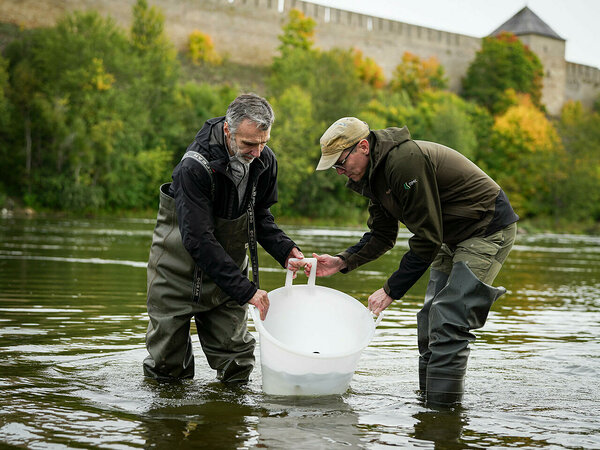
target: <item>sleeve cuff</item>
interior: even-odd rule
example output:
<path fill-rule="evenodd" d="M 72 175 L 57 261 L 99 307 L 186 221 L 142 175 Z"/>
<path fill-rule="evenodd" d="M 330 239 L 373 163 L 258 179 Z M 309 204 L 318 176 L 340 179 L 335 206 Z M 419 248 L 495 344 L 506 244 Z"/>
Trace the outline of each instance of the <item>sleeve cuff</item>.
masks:
<path fill-rule="evenodd" d="M 248 280 L 249 286 L 248 290 L 246 291 L 245 295 L 241 296 L 237 299 L 238 304 L 242 306 L 248 303 L 250 299 L 254 296 L 258 289 L 254 283 L 252 281 Z"/>
<path fill-rule="evenodd" d="M 348 260 L 351 255 L 351 254 L 346 251 L 337 254 L 333 256 L 338 257 L 341 259 L 346 263 L 346 267 L 345 268 L 340 270 L 341 273 L 345 274 L 355 269 L 356 267 L 357 266 L 351 267 Z"/>
<path fill-rule="evenodd" d="M 386 280 L 383 287 L 384 292 L 389 296 L 393 298 L 391 294 L 391 291 L 387 280 Z M 394 300 L 396 300 L 395 298 Z"/>

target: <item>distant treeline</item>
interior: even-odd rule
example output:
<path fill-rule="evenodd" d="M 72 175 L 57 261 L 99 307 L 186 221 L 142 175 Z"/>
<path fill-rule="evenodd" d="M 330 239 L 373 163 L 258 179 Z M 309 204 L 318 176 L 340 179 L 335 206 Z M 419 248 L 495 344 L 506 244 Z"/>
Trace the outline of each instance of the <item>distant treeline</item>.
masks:
<path fill-rule="evenodd" d="M 333 120 L 351 115 L 366 121 L 372 129 L 407 125 L 413 138 L 436 141 L 458 150 L 479 165 L 503 187 L 522 218 L 550 219 L 556 224 L 579 223 L 592 227 L 600 222 L 600 100 L 593 110 L 586 110 L 578 103 L 567 103 L 559 118 L 547 118 L 541 98 L 543 68 L 538 58 L 513 35 L 486 38 L 464 80 L 461 96 L 448 92 L 444 70 L 434 58 L 424 60 L 407 52 L 390 80 L 386 80 L 380 67 L 369 57 L 354 49 L 320 50 L 313 45 L 315 22 L 293 9 L 281 32 L 279 53 L 263 76 L 264 93 L 275 108 L 276 118 L 269 143 L 279 160 L 279 202 L 273 209 L 278 216 L 354 222 L 364 217 L 364 201 L 344 188 L 344 177 L 313 171 L 320 154 L 318 139 Z M 33 209 L 84 212 L 143 210 L 156 207 L 158 185 L 169 180 L 173 168 L 206 118 L 223 115 L 229 102 L 243 90 L 234 82 L 200 83 L 188 74 L 227 68 L 228 60 L 215 52 L 210 37 L 198 30 L 190 34 L 187 53 L 178 54 L 164 32 L 164 18 L 161 11 L 137 0 L 130 30 L 120 29 L 113 21 L 94 12 L 68 14 L 53 27 L 18 31 L 0 58 L 0 207 L 13 199 Z"/>

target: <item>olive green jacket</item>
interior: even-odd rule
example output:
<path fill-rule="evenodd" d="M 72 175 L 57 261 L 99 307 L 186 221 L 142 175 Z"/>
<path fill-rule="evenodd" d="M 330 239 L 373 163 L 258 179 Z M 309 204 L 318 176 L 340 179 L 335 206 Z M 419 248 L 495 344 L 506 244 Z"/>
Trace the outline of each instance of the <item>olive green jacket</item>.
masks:
<path fill-rule="evenodd" d="M 412 262 L 413 279 L 406 278 L 406 273 L 395 273 L 383 288 L 394 298 L 399 298 L 422 275 L 439 251 L 442 243 L 453 245 L 471 237 L 488 235 L 518 220 L 501 188 L 483 171 L 459 152 L 437 143 L 411 140 L 408 128 L 394 128 L 372 131 L 369 137 L 370 149 L 370 164 L 366 175 L 358 182 L 349 180 L 347 187 L 370 199 L 368 225 L 370 230 L 359 243 L 338 255 L 346 261 L 348 271 L 377 258 L 394 246 L 398 232 L 398 221 L 402 222 L 414 235 L 409 240 L 410 253 L 408 263 Z M 405 279 L 401 288 L 390 289 L 393 276 Z"/>

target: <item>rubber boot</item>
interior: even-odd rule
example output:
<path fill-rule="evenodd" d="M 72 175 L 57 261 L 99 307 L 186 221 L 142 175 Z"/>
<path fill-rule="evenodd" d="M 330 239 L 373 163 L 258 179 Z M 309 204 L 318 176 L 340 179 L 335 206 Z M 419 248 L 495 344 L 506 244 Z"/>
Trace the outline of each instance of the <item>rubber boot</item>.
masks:
<path fill-rule="evenodd" d="M 417 314 L 417 323 L 418 345 L 420 355 L 419 358 L 419 389 L 423 395 L 426 390 L 426 379 L 427 367 L 431 353 L 429 349 L 429 312 L 433 298 L 444 288 L 448 280 L 448 275 L 443 272 L 434 269 L 430 269 L 430 274 L 425 296 L 423 308 Z"/>
<path fill-rule="evenodd" d="M 431 353 L 427 367 L 426 386 L 426 399 L 428 406 L 450 406 L 461 402 L 464 390 L 464 381 L 469 353 L 469 343 L 475 340 L 475 336 L 468 331 L 479 328 L 484 325 L 492 304 L 506 291 L 503 287 L 495 288 L 480 281 L 463 261 L 454 264 L 447 284 L 432 300 L 429 312 L 429 349 Z"/>

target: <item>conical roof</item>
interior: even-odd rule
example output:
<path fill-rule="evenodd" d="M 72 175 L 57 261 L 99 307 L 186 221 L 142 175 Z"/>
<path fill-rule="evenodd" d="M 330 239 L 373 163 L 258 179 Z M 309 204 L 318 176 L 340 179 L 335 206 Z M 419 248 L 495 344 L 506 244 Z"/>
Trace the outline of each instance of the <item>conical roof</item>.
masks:
<path fill-rule="evenodd" d="M 530 9 L 526 6 L 511 18 L 490 34 L 494 36 L 499 34 L 503 31 L 510 32 L 518 36 L 521 35 L 534 34 L 548 37 L 560 40 L 564 40 Z"/>

